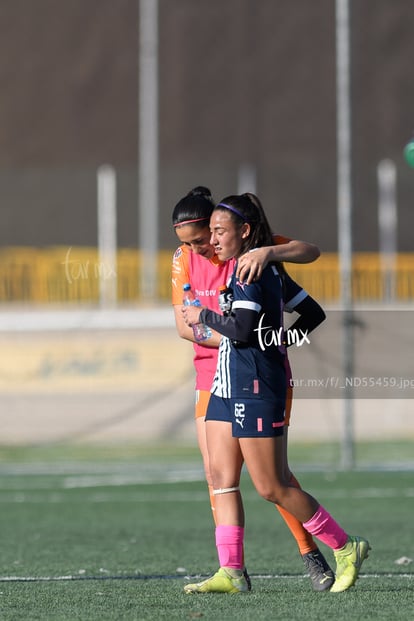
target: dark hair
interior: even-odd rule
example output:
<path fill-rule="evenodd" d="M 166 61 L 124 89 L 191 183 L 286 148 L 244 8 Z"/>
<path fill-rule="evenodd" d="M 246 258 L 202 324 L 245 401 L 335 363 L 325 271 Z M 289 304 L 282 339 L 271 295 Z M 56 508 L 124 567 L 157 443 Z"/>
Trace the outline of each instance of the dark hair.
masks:
<path fill-rule="evenodd" d="M 207 187 L 202 186 L 198 186 L 193 189 L 177 203 L 173 211 L 172 218 L 172 223 L 174 227 L 180 226 L 182 224 L 190 223 L 203 228 L 209 225 L 210 217 L 215 205 L 210 191 Z"/>
<path fill-rule="evenodd" d="M 248 193 L 240 195 L 232 195 L 225 198 L 216 205 L 215 210 L 228 211 L 232 220 L 239 228 L 245 223 L 250 224 L 250 234 L 242 243 L 240 254 L 243 254 L 248 251 L 258 247 L 273 245 L 273 237 L 271 229 L 260 201 L 254 194 Z"/>

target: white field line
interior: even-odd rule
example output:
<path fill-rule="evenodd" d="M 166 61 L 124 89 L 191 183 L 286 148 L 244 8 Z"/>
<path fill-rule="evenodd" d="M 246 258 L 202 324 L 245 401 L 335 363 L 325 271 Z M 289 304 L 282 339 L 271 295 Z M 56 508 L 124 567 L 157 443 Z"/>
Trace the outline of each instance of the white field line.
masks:
<path fill-rule="evenodd" d="M 179 575 L 181 574 L 165 575 L 144 574 L 128 575 L 117 574 L 111 575 L 87 575 L 81 574 L 79 575 L 47 576 L 0 576 L 0 582 L 40 582 L 96 580 L 94 581 L 111 580 L 159 580 L 176 579 L 199 580 L 209 577 L 206 575 Z M 361 579 L 402 579 L 414 580 L 414 573 L 366 573 L 358 575 Z M 308 575 L 304 574 L 251 574 L 251 578 L 256 580 L 299 579 L 308 579 Z"/>
<path fill-rule="evenodd" d="M 126 490 L 124 486 L 131 486 L 143 483 L 141 477 L 114 475 L 92 477 L 88 475 L 87 477 L 64 477 L 60 480 L 46 479 L 35 481 L 28 487 L 27 481 L 21 481 L 8 478 L 0 479 L 0 504 L 26 503 L 48 503 L 52 504 L 81 502 L 86 503 L 125 502 L 153 502 L 159 500 L 166 502 L 205 502 L 207 491 L 188 492 L 176 490 L 173 485 L 169 490 L 152 490 L 147 492 L 143 490 Z M 414 498 L 414 487 L 384 488 L 370 487 L 352 490 L 340 488 L 329 490 L 322 488 L 312 488 L 312 493 L 319 498 L 331 500 L 350 499 L 383 499 Z M 260 496 L 253 490 L 243 491 L 244 500 L 263 502 Z M 78 490 L 89 489 L 93 491 L 85 498 L 83 494 L 78 498 L 67 492 Z M 117 488 L 117 491 L 98 491 L 102 487 L 108 487 Z M 167 483 L 178 482 L 174 476 L 162 482 Z M 189 476 L 179 480 L 194 481 L 192 474 L 188 472 Z M 148 483 L 157 483 L 160 481 L 148 481 Z"/>
<path fill-rule="evenodd" d="M 73 460 L 59 461 L 37 461 L 0 464 L 0 475 L 25 475 L 33 477 L 44 475 L 85 475 L 128 474 L 140 472 L 145 473 L 164 473 L 168 471 L 181 472 L 191 470 L 201 471 L 201 460 L 196 457 L 192 460 L 174 461 L 175 462 L 149 460 L 149 461 L 124 462 L 90 461 L 86 462 Z M 414 472 L 414 460 L 407 462 L 400 462 L 366 463 L 357 468 L 354 472 L 363 473 Z M 331 469 L 330 464 L 316 463 L 298 465 L 294 469 L 299 473 L 319 473 L 322 478 L 335 476 L 336 471 Z"/>
<path fill-rule="evenodd" d="M 85 497 L 84 495 L 78 497 L 65 493 L 64 489 L 60 490 L 53 487 L 54 491 L 45 492 L 44 488 L 38 491 L 33 489 L 27 490 L 13 490 L 9 488 L 5 490 L 0 490 L 0 504 L 18 504 L 22 503 L 39 504 L 86 503 L 139 503 L 158 502 L 169 503 L 206 502 L 206 492 L 202 491 L 195 492 L 171 491 L 154 491 L 148 492 L 136 491 L 109 493 L 111 492 L 94 492 Z M 391 489 L 373 488 L 366 488 L 352 491 L 341 489 L 326 491 L 322 489 L 312 491 L 317 497 L 330 500 L 341 499 L 357 499 L 362 498 L 367 501 L 371 499 L 398 499 L 414 497 L 414 488 Z M 263 502 L 262 498 L 254 491 L 249 491 L 242 494 L 245 500 Z"/>

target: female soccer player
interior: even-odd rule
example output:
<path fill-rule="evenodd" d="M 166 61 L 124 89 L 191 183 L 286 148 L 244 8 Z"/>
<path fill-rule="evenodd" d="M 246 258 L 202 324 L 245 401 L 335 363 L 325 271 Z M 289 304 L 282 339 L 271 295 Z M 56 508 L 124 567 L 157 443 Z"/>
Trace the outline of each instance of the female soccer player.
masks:
<path fill-rule="evenodd" d="M 207 188 L 199 187 L 191 191 L 177 203 L 173 213 L 173 223 L 177 236 L 184 243 L 177 250 L 173 258 L 172 277 L 173 302 L 177 328 L 180 336 L 194 342 L 192 329 L 185 324 L 181 313 L 183 284 L 190 283 L 205 306 L 215 311 L 219 311 L 218 300 L 219 286 L 226 283 L 234 268 L 234 261 L 223 262 L 215 255 L 214 248 L 210 243 L 209 221 L 214 205 L 210 192 Z M 194 364 L 196 371 L 196 407 L 195 412 L 198 443 L 201 451 L 213 514 L 215 501 L 211 480 L 206 442 L 206 429 L 204 421 L 217 362 L 218 345 L 222 336 L 213 330 L 212 337 L 202 344 L 194 344 L 195 353 Z M 245 255 L 238 260 L 238 277 L 248 283 L 260 275 L 267 260 L 299 262 L 309 262 L 319 257 L 319 250 L 312 244 L 275 236 L 273 240 L 276 244 Z M 313 539 L 298 520 L 281 508 L 277 506 L 296 540 L 314 589 L 320 591 L 331 588 L 334 578 L 333 573 Z M 286 289 L 286 310 L 297 311 L 301 316 L 301 324 L 293 326 L 310 332 L 326 317 L 318 304 L 291 280 L 286 280 L 290 285 Z M 299 488 L 299 484 L 289 469 L 287 457 L 287 427 L 289 423 L 291 404 L 291 387 L 289 386 L 285 417 L 286 431 L 284 436 L 285 458 L 285 479 Z M 301 325 L 306 317 L 306 326 Z"/>
<path fill-rule="evenodd" d="M 283 442 L 286 393 L 286 349 L 283 337 L 283 268 L 278 264 L 268 264 L 258 280 L 248 285 L 238 280 L 234 268 L 229 284 L 233 294 L 232 315 L 226 318 L 208 308 L 182 307 L 183 319 L 188 326 L 201 321 L 222 334 L 215 377 L 206 416 L 206 434 L 210 471 L 215 499 L 216 539 L 220 568 L 212 577 L 199 583 L 186 585 L 185 592 L 241 592 L 249 590 L 243 571 L 244 516 L 241 502 L 239 485 L 242 462 L 241 454 L 258 493 L 267 500 L 280 506 L 296 517 L 306 530 L 333 550 L 337 565 L 335 581 L 330 590 L 335 593 L 347 590 L 356 582 L 362 562 L 368 556 L 369 544 L 366 539 L 348 535 L 319 502 L 305 491 L 288 483 L 284 475 L 284 451 Z M 211 240 L 218 258 L 222 261 L 234 259 L 257 247 L 269 246 L 272 242 L 271 230 L 258 198 L 250 194 L 224 198 L 214 210 L 210 222 Z"/>

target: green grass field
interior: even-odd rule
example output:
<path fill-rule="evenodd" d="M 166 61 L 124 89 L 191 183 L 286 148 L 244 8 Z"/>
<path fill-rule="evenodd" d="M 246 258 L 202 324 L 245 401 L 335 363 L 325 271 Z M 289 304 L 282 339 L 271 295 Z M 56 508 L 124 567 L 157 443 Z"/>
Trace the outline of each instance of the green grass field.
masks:
<path fill-rule="evenodd" d="M 404 557 L 414 559 L 414 471 L 360 471 L 349 473 L 334 472 L 327 468 L 320 472 L 296 471 L 303 486 L 327 507 L 349 532 L 369 537 L 372 550 L 355 588 L 343 594 L 313 593 L 294 542 L 276 510 L 256 495 L 246 474 L 242 483 L 246 512 L 246 560 L 253 584 L 252 593 L 237 595 L 185 595 L 182 588 L 190 576 L 206 576 L 217 568 L 213 529 L 198 453 L 191 449 L 97 449 L 56 447 L 51 449 L 5 449 L 0 452 L 0 620 L 11 620 L 186 620 L 192 619 L 249 621 L 334 619 L 338 621 L 367 620 L 406 621 L 414 619 L 414 563 L 404 565 L 395 562 Z M 298 464 L 315 457 L 315 451 L 298 447 L 292 451 Z M 321 545 L 331 561 L 332 553 Z"/>

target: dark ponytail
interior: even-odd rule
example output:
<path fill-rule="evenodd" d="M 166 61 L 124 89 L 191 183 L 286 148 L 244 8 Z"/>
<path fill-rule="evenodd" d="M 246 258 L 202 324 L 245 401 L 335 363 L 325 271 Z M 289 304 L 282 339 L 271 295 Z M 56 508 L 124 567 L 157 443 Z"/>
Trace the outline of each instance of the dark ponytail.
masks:
<path fill-rule="evenodd" d="M 246 221 L 250 226 L 250 235 L 243 241 L 240 255 L 258 247 L 273 245 L 273 237 L 271 229 L 260 201 L 257 196 L 251 193 L 245 193 L 241 195 L 232 195 L 225 198 L 219 202 L 214 210 L 228 210 L 232 220 L 240 228 Z"/>

